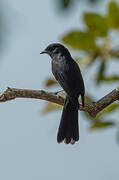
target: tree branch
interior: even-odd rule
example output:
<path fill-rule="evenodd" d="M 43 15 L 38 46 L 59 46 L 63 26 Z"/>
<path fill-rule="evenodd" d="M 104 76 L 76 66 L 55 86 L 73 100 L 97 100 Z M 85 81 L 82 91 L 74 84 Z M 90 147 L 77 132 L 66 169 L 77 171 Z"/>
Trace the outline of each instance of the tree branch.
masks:
<path fill-rule="evenodd" d="M 16 98 L 29 98 L 40 99 L 61 105 L 65 104 L 64 103 L 64 98 L 56 94 L 57 93 L 48 92 L 41 90 L 30 90 L 24 89 L 8 88 L 7 90 L 0 94 L 0 102 L 4 102 L 15 99 Z M 117 100 L 119 100 L 119 87 L 118 87 L 111 92 L 96 102 L 86 103 L 85 102 L 85 107 L 82 107 L 82 105 L 80 105 L 80 110 L 83 111 L 88 112 L 92 117 L 96 117 L 97 114 L 106 107 Z"/>

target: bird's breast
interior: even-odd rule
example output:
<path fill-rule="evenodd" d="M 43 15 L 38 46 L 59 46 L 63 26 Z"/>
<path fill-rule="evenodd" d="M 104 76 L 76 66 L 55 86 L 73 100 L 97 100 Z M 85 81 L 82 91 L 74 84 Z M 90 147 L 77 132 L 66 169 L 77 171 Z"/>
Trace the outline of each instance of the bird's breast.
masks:
<path fill-rule="evenodd" d="M 65 62 L 54 59 L 52 59 L 52 72 L 56 79 L 58 80 L 58 74 L 62 72 L 63 73 L 65 73 L 66 69 L 66 63 Z"/>
<path fill-rule="evenodd" d="M 58 71 L 64 71 L 66 66 L 66 63 L 65 62 L 60 60 L 52 59 L 52 68 L 54 68 Z"/>

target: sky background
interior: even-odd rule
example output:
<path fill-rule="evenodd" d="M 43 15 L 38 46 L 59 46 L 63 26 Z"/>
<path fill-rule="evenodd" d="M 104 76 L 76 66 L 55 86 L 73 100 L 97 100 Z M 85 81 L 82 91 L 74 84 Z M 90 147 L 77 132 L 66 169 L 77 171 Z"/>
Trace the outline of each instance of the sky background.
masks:
<path fill-rule="evenodd" d="M 0 180 L 50 180 L 48 179 L 57 180 L 66 179 L 70 180 L 74 179 L 89 180 L 119 180 L 119 146 L 116 140 L 117 129 L 114 128 L 102 131 L 91 132 L 88 130 L 89 124 L 84 117 L 82 112 L 79 113 L 80 125 L 80 142 L 73 145 L 57 144 L 56 137 L 61 115 L 61 111 L 57 111 L 46 115 L 41 115 L 45 102 L 41 100 L 27 99 L 17 99 L 12 101 L 0 104 Z M 1 91 L 9 87 L 33 89 L 44 89 L 44 82 L 50 75 L 52 78 L 51 67 L 51 61 L 49 57 L 44 55 L 41 56 L 40 53 L 47 45 L 53 42 L 60 42 L 60 37 L 70 29 L 74 29 L 82 26 L 81 15 L 86 10 L 90 11 L 105 12 L 105 9 L 107 1 L 99 3 L 96 10 L 93 6 L 86 6 L 86 2 L 82 2 L 71 14 L 64 16 L 55 8 L 53 0 L 46 0 L 42 1 L 36 0 L 32 1 L 26 0 L 4 0 L 4 2 L 0 1 L 2 15 L 6 20 L 3 24 L 3 48 L 1 53 L 0 72 L 0 85 Z M 93 79 L 92 76 L 94 71 L 96 71 L 96 66 L 88 71 L 88 78 L 86 75 L 84 78 L 86 86 L 86 93 L 94 92 L 94 97 L 102 97 L 115 87 L 115 85 L 109 86 L 102 85 L 98 90 L 92 84 Z M 112 71 L 115 71 L 116 67 L 112 66 Z M 76 53 L 72 52 L 73 56 Z"/>

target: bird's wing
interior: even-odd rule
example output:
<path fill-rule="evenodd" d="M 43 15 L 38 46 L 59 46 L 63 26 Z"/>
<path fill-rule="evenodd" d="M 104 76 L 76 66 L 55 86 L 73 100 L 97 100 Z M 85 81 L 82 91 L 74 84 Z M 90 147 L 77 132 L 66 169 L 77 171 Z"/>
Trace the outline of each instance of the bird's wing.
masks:
<path fill-rule="evenodd" d="M 79 103 L 77 98 L 78 98 L 79 95 L 80 94 L 75 91 L 75 86 L 74 88 L 75 84 L 73 80 L 73 83 L 70 78 L 67 78 L 66 74 L 65 74 L 61 72 L 60 71 L 57 75 L 57 78 L 59 79 L 57 79 L 62 88 L 64 89 L 67 94 L 74 105 L 78 108 L 79 108 Z"/>
<path fill-rule="evenodd" d="M 80 70 L 78 66 L 75 62 L 70 63 L 72 64 L 65 64 L 64 66 L 56 66 L 58 67 L 57 69 L 55 65 L 55 67 L 53 70 L 53 73 L 56 79 L 59 83 L 61 86 L 69 96 L 73 97 L 77 97 L 81 94 L 85 94 L 83 93 L 84 91 L 84 85 L 82 77 Z M 55 72 L 54 70 L 55 69 Z"/>
<path fill-rule="evenodd" d="M 60 72 L 57 73 L 57 78 L 56 78 L 61 86 L 66 92 L 67 93 L 68 93 L 69 87 L 68 79 L 66 77 L 64 73 Z"/>
<path fill-rule="evenodd" d="M 57 79 L 59 83 L 61 86 L 69 96 L 74 96 L 75 94 L 74 95 L 74 90 L 76 85 L 75 84 L 75 77 L 70 77 L 68 72 L 63 72 L 61 71 L 57 73 Z"/>

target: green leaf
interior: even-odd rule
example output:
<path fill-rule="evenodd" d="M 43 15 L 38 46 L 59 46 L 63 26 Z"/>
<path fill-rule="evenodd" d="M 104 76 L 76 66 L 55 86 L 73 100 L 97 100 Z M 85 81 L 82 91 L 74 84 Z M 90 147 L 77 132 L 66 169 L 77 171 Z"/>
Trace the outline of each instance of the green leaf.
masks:
<path fill-rule="evenodd" d="M 117 81 L 119 80 L 119 76 L 112 75 L 114 76 L 103 77 L 102 80 L 106 82 L 110 82 Z"/>
<path fill-rule="evenodd" d="M 94 36 L 97 37 L 105 37 L 107 34 L 108 30 L 108 26 L 106 18 L 98 14 L 94 13 L 85 13 L 84 16 L 84 20 L 86 24 L 88 27 L 89 32 Z"/>
<path fill-rule="evenodd" d="M 86 66 L 90 65 L 92 62 L 92 57 L 88 55 L 86 55 L 81 57 L 75 58 L 75 62 L 76 61 L 78 65 L 81 65 L 85 67 Z M 94 60 L 94 59 L 93 58 L 93 60 Z"/>
<path fill-rule="evenodd" d="M 99 83 L 103 80 L 105 68 L 105 61 L 102 60 L 101 64 L 100 65 L 99 70 L 96 76 L 96 80 L 98 84 Z"/>
<path fill-rule="evenodd" d="M 66 44 L 70 46 L 74 49 L 78 49 L 87 50 L 85 51 L 90 50 L 95 50 L 97 49 L 94 39 L 94 37 L 89 33 L 78 31 L 73 31 L 65 35 L 62 39 L 62 41 Z"/>
<path fill-rule="evenodd" d="M 101 119 L 97 118 L 99 117 L 94 118 L 91 116 L 90 116 L 88 112 L 84 112 L 85 117 L 89 120 L 94 123 L 99 122 L 101 122 Z"/>
<path fill-rule="evenodd" d="M 107 114 L 111 113 L 119 108 L 119 103 L 115 103 L 113 104 L 112 104 L 108 106 L 97 115 L 98 118 Z"/>
<path fill-rule="evenodd" d="M 119 9 L 117 3 L 115 1 L 111 1 L 109 4 L 108 9 L 107 19 L 109 27 L 114 28 L 118 28 L 119 26 Z"/>
<path fill-rule="evenodd" d="M 85 96 L 85 101 L 88 103 L 94 102 L 94 99 L 93 98 L 89 96 Z"/>
<path fill-rule="evenodd" d="M 52 79 L 50 78 L 46 80 L 45 83 L 46 88 L 47 87 L 52 87 L 50 86 L 54 85 L 58 83 L 55 79 Z"/>
<path fill-rule="evenodd" d="M 112 104 L 108 106 L 107 107 L 105 110 L 107 113 L 110 112 L 111 112 L 117 109 L 118 107 L 119 109 L 119 103 L 114 103 L 116 104 Z"/>
<path fill-rule="evenodd" d="M 115 122 L 107 121 L 105 122 L 97 122 L 92 124 L 90 128 L 90 130 L 95 130 L 99 129 L 99 130 L 104 128 L 108 128 L 114 126 L 115 126 Z"/>
<path fill-rule="evenodd" d="M 93 118 L 91 118 L 93 117 L 88 114 L 90 113 L 84 112 L 85 117 L 89 120 L 92 121 L 95 119 Z"/>
<path fill-rule="evenodd" d="M 45 107 L 44 110 L 40 113 L 45 114 L 50 113 L 50 112 L 58 110 L 62 108 L 62 106 L 54 103 L 48 102 Z"/>

